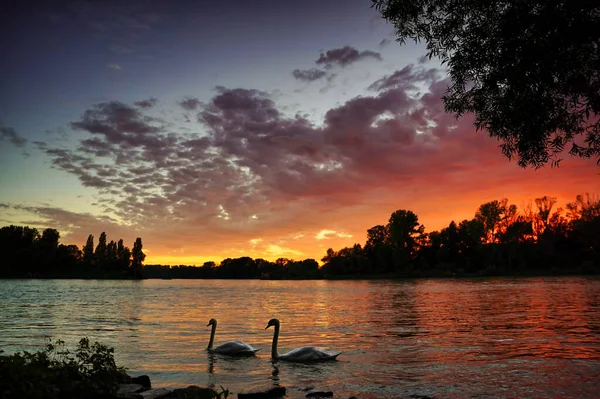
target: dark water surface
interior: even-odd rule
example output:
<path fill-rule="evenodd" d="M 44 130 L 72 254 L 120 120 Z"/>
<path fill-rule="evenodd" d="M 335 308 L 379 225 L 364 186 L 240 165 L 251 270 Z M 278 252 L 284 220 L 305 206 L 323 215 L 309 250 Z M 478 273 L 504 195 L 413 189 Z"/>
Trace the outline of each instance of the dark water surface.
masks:
<path fill-rule="evenodd" d="M 154 386 L 222 385 L 234 392 L 280 385 L 287 387 L 289 398 L 304 398 L 308 388 L 335 391 L 336 397 L 397 398 L 424 395 L 443 398 L 600 398 L 600 278 L 496 278 L 469 280 L 366 281 L 159 280 L 131 281 L 33 280 L 0 280 L 0 348 L 8 353 L 42 348 L 46 337 L 65 340 L 70 348 L 83 336 L 115 347 L 118 363 L 127 366 L 132 374 L 149 374 Z M 273 329 L 264 330 L 269 318 L 281 319 L 280 353 L 304 344 L 344 351 L 337 362 L 309 365 L 272 362 L 269 357 Z M 208 355 L 205 351 L 210 331 L 206 324 L 214 316 L 219 322 L 215 343 L 238 339 L 262 349 L 256 358 L 234 359 Z"/>

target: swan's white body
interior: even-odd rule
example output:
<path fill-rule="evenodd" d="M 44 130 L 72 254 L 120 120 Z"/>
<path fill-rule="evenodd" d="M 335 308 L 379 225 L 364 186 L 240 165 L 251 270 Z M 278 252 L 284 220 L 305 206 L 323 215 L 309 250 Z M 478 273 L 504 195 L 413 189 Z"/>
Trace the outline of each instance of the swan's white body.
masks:
<path fill-rule="evenodd" d="M 207 326 L 212 325 L 211 334 L 209 342 L 207 349 L 208 352 L 232 356 L 250 356 L 255 354 L 259 349 L 256 349 L 249 345 L 237 340 L 224 343 L 218 346 L 213 348 L 214 337 L 215 335 L 217 323 L 216 319 L 211 319 Z"/>
<path fill-rule="evenodd" d="M 285 354 L 279 355 L 277 351 L 278 339 L 280 328 L 280 322 L 276 319 L 271 319 L 266 328 L 273 326 L 275 327 L 272 346 L 272 351 L 271 355 L 273 359 L 294 362 L 313 362 L 335 360 L 341 352 L 329 352 L 313 346 L 308 346 L 297 348 Z"/>

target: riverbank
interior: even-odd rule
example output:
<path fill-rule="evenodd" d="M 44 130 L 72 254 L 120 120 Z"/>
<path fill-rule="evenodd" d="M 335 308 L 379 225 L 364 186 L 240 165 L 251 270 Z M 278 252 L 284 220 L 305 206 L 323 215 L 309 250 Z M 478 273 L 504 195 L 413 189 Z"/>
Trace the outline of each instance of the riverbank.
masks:
<path fill-rule="evenodd" d="M 146 375 L 131 377 L 126 372 L 126 368 L 116 365 L 114 358 L 114 349 L 96 342 L 92 343 L 86 338 L 82 338 L 72 355 L 61 340 L 53 341 L 49 340 L 44 350 L 33 353 L 25 351 L 6 356 L 0 350 L 0 398 L 5 399 L 139 399 L 226 399 L 234 394 L 222 386 L 218 388 L 191 386 L 176 389 L 162 388 L 153 388 L 150 377 Z M 286 397 L 286 387 L 276 386 L 262 390 L 237 393 L 237 399 L 278 399 Z M 332 391 L 316 391 L 311 387 L 305 389 L 307 398 L 323 398 L 334 396 Z"/>

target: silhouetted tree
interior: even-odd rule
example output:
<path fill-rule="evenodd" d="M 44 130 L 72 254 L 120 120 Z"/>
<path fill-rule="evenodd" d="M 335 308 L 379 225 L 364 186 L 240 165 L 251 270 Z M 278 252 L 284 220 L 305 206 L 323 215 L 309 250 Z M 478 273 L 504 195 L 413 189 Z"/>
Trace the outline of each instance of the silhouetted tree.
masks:
<path fill-rule="evenodd" d="M 403 210 L 398 210 L 391 214 L 388 224 L 390 246 L 393 248 L 394 260 L 394 266 L 396 270 L 401 270 L 405 269 L 416 254 L 418 247 L 418 240 L 424 231 L 424 226 L 419 224 L 417 215 L 411 211 Z"/>
<path fill-rule="evenodd" d="M 390 240 L 390 235 L 388 227 L 389 226 L 377 225 L 367 230 L 367 240 L 364 247 L 365 255 L 369 260 L 372 266 L 372 272 L 381 272 L 387 270 L 388 266 L 393 264 L 393 253 Z"/>
<path fill-rule="evenodd" d="M 105 232 L 102 232 L 99 238 L 94 254 L 95 261 L 97 265 L 104 268 L 106 266 L 107 256 L 107 237 Z"/>
<path fill-rule="evenodd" d="M 34 269 L 36 273 L 51 273 L 57 267 L 55 265 L 60 235 L 56 229 L 48 228 L 43 231 L 41 236 L 37 242 L 38 250 L 36 262 Z"/>
<path fill-rule="evenodd" d="M 133 248 L 131 254 L 131 260 L 132 258 L 131 265 L 134 278 L 143 278 L 143 262 L 146 256 L 142 250 L 143 247 L 141 238 L 138 237 L 134 243 Z"/>
<path fill-rule="evenodd" d="M 27 276 L 34 273 L 36 259 L 35 246 L 40 237 L 37 229 L 28 227 L 10 225 L 0 229 L 0 253 L 2 253 L 2 260 L 0 263 L 5 270 L 3 274 L 7 277 L 12 277 Z"/>
<path fill-rule="evenodd" d="M 94 261 L 94 239 L 93 235 L 90 234 L 87 239 L 86 243 L 83 248 L 83 261 L 85 265 L 89 268 L 93 263 Z"/>
<path fill-rule="evenodd" d="M 106 260 L 108 268 L 112 270 L 118 270 L 120 269 L 120 265 L 118 261 L 117 243 L 116 243 L 112 240 L 107 244 L 106 255 L 107 256 Z"/>
<path fill-rule="evenodd" d="M 588 193 L 584 195 L 577 195 L 575 201 L 567 203 L 568 217 L 573 220 L 577 220 L 580 219 L 585 221 L 589 221 L 599 216 L 600 216 L 600 199 L 596 198 Z"/>
<path fill-rule="evenodd" d="M 554 1 L 539 0 L 506 1 L 502 0 L 373 0 L 374 5 L 386 19 L 395 25 L 399 42 L 405 43 L 407 39 L 426 42 L 429 56 L 439 57 L 448 68 L 451 84 L 444 98 L 446 110 L 458 116 L 473 112 L 477 129 L 484 129 L 501 141 L 503 154 L 510 158 L 517 156 L 519 165 L 539 167 L 550 160 L 558 162 L 557 155 L 569 144 L 571 154 L 583 157 L 597 157 L 600 163 L 600 61 L 600 15 L 597 2 L 589 1 L 558 0 Z"/>
<path fill-rule="evenodd" d="M 121 238 L 117 244 L 117 252 L 118 262 L 120 266 L 121 271 L 125 272 L 129 272 L 131 264 L 131 252 L 128 247 L 124 246 L 123 240 Z"/>

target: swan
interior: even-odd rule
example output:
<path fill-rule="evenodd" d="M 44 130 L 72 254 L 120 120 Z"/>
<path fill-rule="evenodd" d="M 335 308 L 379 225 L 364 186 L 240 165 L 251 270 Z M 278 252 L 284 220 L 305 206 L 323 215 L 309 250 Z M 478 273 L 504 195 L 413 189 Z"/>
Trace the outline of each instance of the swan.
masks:
<path fill-rule="evenodd" d="M 259 349 L 256 349 L 249 345 L 237 340 L 224 343 L 214 348 L 213 347 L 213 343 L 217 325 L 217 319 L 211 318 L 206 326 L 212 326 L 211 334 L 208 346 L 206 350 L 211 353 L 215 353 L 224 355 L 235 356 L 250 356 L 255 354 Z"/>
<path fill-rule="evenodd" d="M 335 360 L 341 352 L 328 352 L 312 346 L 308 346 L 297 348 L 285 354 L 279 355 L 277 351 L 278 340 L 280 328 L 280 321 L 277 319 L 270 319 L 265 330 L 274 325 L 274 332 L 271 356 L 273 360 L 281 360 L 293 362 L 313 362 L 320 361 Z"/>

